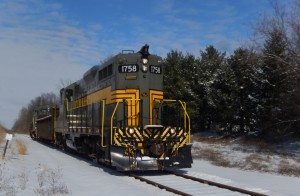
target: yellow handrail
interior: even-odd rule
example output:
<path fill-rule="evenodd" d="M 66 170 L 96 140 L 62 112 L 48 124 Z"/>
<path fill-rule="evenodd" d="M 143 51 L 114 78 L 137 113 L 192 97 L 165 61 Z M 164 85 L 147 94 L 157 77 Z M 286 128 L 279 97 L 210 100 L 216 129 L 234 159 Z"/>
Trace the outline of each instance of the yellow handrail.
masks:
<path fill-rule="evenodd" d="M 182 106 L 183 110 L 184 109 L 185 114 L 184 117 L 185 115 L 188 119 L 188 123 L 189 127 L 188 128 L 189 142 L 190 144 L 190 130 L 191 132 L 190 127 L 190 118 L 186 110 L 186 103 L 181 101 L 180 99 L 179 102 Z M 185 123 L 184 127 L 185 126 L 186 129 L 186 122 Z M 185 120 L 186 121 L 186 118 Z"/>
<path fill-rule="evenodd" d="M 112 114 L 111 119 L 111 123 L 110 136 L 111 136 L 110 141 L 111 146 L 112 144 L 112 138 L 113 124 L 113 119 L 116 111 L 120 102 L 123 102 L 121 101 L 117 101 L 117 103 Z"/>
<path fill-rule="evenodd" d="M 66 109 L 68 113 L 69 110 L 68 101 L 67 97 L 65 100 L 66 104 Z"/>
<path fill-rule="evenodd" d="M 104 146 L 104 122 L 105 118 L 104 120 L 105 108 L 105 100 L 102 100 L 102 107 L 103 105 L 102 110 L 102 120 L 101 135 L 102 133 L 101 141 L 101 145 L 104 149 L 106 146 L 105 144 Z"/>
<path fill-rule="evenodd" d="M 56 142 L 56 115 L 57 117 L 56 110 L 56 105 L 54 108 L 54 112 L 53 116 L 54 114 L 53 121 L 53 135 L 54 139 L 53 137 L 55 144 Z"/>
<path fill-rule="evenodd" d="M 163 99 L 164 102 L 176 102 L 178 100 L 170 99 Z"/>
<path fill-rule="evenodd" d="M 167 99 L 163 99 L 164 102 L 174 102 L 179 101 L 179 102 L 181 105 L 183 109 L 185 114 L 184 117 L 184 127 L 186 130 L 186 116 L 188 119 L 188 138 L 189 138 L 188 142 L 190 143 L 190 130 L 191 132 L 190 125 L 190 118 L 187 112 L 186 107 L 186 103 L 181 101 L 182 100 Z"/>

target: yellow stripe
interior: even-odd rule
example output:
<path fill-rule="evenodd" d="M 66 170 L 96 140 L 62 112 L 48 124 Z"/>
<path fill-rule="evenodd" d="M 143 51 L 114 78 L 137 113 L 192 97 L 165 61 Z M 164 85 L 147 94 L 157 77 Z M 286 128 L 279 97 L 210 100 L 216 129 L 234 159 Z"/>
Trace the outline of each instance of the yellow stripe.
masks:
<path fill-rule="evenodd" d="M 169 131 L 170 127 L 167 127 L 164 131 L 162 135 L 161 136 L 162 138 L 165 137 L 166 134 L 170 132 Z"/>
<path fill-rule="evenodd" d="M 92 93 L 86 96 L 76 100 L 73 103 L 73 109 L 76 109 L 82 107 L 105 100 L 106 100 L 106 104 L 116 103 L 117 102 L 121 102 L 125 99 L 128 103 L 128 109 L 127 107 L 128 115 L 128 125 L 131 126 L 138 126 L 139 118 L 138 120 L 137 114 L 138 114 L 140 110 L 138 102 L 139 98 L 139 90 L 137 89 L 128 89 L 111 91 L 111 86 L 106 88 L 105 88 Z"/>
<path fill-rule="evenodd" d="M 138 136 L 141 141 L 143 137 L 139 131 L 138 128 L 135 128 L 135 132 Z"/>
<path fill-rule="evenodd" d="M 113 101 L 122 101 L 125 99 L 127 102 L 128 122 L 128 126 L 138 126 L 138 122 L 139 122 L 137 115 L 139 112 L 140 111 L 139 104 L 136 103 L 139 101 L 139 90 L 137 89 L 126 89 L 124 90 L 117 90 L 112 93 L 112 97 Z"/>
<path fill-rule="evenodd" d="M 76 100 L 73 103 L 73 109 L 79 108 L 85 106 L 95 103 L 100 102 L 102 100 L 106 100 L 106 104 L 108 104 L 112 103 L 111 88 L 111 86 L 100 90 L 99 90 L 84 97 Z"/>

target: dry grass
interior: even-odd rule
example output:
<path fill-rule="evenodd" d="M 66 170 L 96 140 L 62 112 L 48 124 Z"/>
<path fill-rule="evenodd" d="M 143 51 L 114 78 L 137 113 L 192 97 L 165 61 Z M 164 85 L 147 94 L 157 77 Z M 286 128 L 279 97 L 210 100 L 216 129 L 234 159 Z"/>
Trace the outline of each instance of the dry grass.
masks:
<path fill-rule="evenodd" d="M 245 147 L 247 146 L 252 147 L 256 147 L 258 152 L 271 152 L 272 150 L 269 145 L 265 142 L 261 140 L 255 139 L 246 139 L 240 138 L 236 139 L 232 138 L 212 137 L 205 137 L 196 135 L 192 135 L 191 138 L 192 141 L 199 142 L 203 142 L 209 144 L 228 145 L 235 144 L 239 144 Z"/>
<path fill-rule="evenodd" d="M 16 195 L 17 191 L 14 187 L 11 182 L 12 182 L 16 179 L 15 178 L 14 176 L 6 176 L 5 173 L 8 169 L 5 166 L 5 164 L 0 164 L 0 195 Z"/>
<path fill-rule="evenodd" d="M 231 167 L 230 162 L 230 161 L 225 158 L 222 153 L 216 150 L 212 149 L 204 148 L 202 148 L 197 150 L 197 154 L 196 154 L 192 157 L 199 159 L 203 159 L 212 162 L 214 165 L 226 167 Z"/>
<path fill-rule="evenodd" d="M 283 161 L 280 161 L 279 165 L 278 172 L 279 173 L 283 175 L 300 176 L 300 167 L 294 164 L 292 164 L 285 160 L 281 160 Z"/>
<path fill-rule="evenodd" d="M 41 169 L 37 174 L 38 183 L 37 188 L 34 189 L 34 193 L 37 195 L 46 196 L 55 196 L 72 194 L 71 192 L 62 180 L 62 169 L 59 168 L 54 170 L 50 168 L 51 169 L 46 169 L 40 168 Z M 6 167 L 6 162 L 0 162 L 0 195 L 12 196 L 19 195 L 28 195 L 22 193 L 27 187 L 29 180 L 29 172 L 24 169 L 20 174 L 16 175 L 12 175 L 9 167 Z"/>
<path fill-rule="evenodd" d="M 262 156 L 258 154 L 250 154 L 250 155 L 246 157 L 244 161 L 239 164 L 239 168 L 241 168 L 249 170 L 263 171 L 268 172 L 270 171 L 270 168 L 268 163 L 271 161 L 269 156 Z"/>
<path fill-rule="evenodd" d="M 223 138 L 219 137 L 221 138 L 211 137 L 204 137 L 196 135 L 191 135 L 191 140 L 194 141 L 199 142 L 203 142 L 211 144 L 227 144 L 231 143 L 232 139 L 227 138 Z"/>
<path fill-rule="evenodd" d="M 16 142 L 16 146 L 17 150 L 16 148 L 18 154 L 22 155 L 26 155 L 27 153 L 27 148 L 26 144 L 22 141 L 17 139 Z"/>
<path fill-rule="evenodd" d="M 0 123 L 0 142 L 2 142 L 3 141 L 6 134 L 5 130 L 6 130 Z"/>
<path fill-rule="evenodd" d="M 277 173 L 283 175 L 296 176 L 300 176 L 300 157 L 295 156 L 287 153 L 274 151 L 271 145 L 263 141 L 259 140 L 239 138 L 235 139 L 216 137 L 210 137 L 192 136 L 192 141 L 201 143 L 204 145 L 195 145 L 193 148 L 193 158 L 205 160 L 210 162 L 214 165 L 218 166 L 234 168 L 239 168 L 245 170 L 251 170 L 263 172 L 273 173 Z M 241 158 L 233 158 L 237 156 Z"/>
<path fill-rule="evenodd" d="M 34 192 L 38 195 L 64 195 L 71 194 L 71 192 L 65 184 L 65 183 L 61 181 L 62 177 L 62 169 L 58 168 L 53 170 L 53 169 L 50 168 L 46 169 L 41 168 L 41 170 L 37 173 L 38 183 L 38 187 L 34 189 Z"/>

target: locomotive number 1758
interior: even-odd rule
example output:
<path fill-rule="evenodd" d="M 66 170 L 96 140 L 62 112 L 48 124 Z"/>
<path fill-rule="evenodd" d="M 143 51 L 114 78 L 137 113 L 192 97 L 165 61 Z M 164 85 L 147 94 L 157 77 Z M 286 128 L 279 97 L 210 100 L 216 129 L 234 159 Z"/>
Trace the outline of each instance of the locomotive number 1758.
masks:
<path fill-rule="evenodd" d="M 119 72 L 122 73 L 135 73 L 139 71 L 139 69 L 138 65 L 134 64 L 129 64 L 125 65 L 120 65 L 118 68 Z"/>
<path fill-rule="evenodd" d="M 162 67 L 158 66 L 151 65 L 150 68 L 150 72 L 156 74 L 161 74 L 161 68 Z"/>

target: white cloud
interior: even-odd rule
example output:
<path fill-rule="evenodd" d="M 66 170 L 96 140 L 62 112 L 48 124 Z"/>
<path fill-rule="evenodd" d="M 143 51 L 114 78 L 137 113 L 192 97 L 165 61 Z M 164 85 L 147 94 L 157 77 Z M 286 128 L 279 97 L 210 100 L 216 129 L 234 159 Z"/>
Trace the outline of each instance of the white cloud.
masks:
<path fill-rule="evenodd" d="M 76 21 L 69 21 L 60 13 L 61 6 L 58 4 L 47 4 L 34 0 L 32 1 L 4 1 L 0 3 L 0 57 L 1 61 L 0 84 L 1 95 L 0 100 L 0 121 L 7 127 L 11 127 L 18 115 L 19 110 L 28 104 L 30 100 L 43 93 L 52 92 L 58 92 L 57 86 L 61 80 L 70 80 L 74 81 L 81 78 L 83 73 L 91 66 L 99 62 L 101 56 L 99 55 L 101 51 L 94 39 L 93 35 L 93 31 L 101 29 L 100 23 L 89 30 L 84 30 L 76 26 Z"/>
<path fill-rule="evenodd" d="M 88 68 L 100 62 L 100 60 L 112 54 L 116 54 L 124 49 L 132 49 L 136 51 L 146 43 L 150 45 L 150 52 L 164 57 L 173 49 L 191 53 L 199 57 L 199 49 L 203 50 L 207 45 L 214 45 L 217 49 L 231 51 L 235 49 L 239 44 L 236 40 L 242 41 L 243 35 L 238 31 L 241 29 L 240 22 L 249 18 L 228 1 L 205 1 L 189 0 L 188 2 L 172 0 L 154 1 L 148 2 L 146 8 L 144 4 L 129 3 L 125 1 L 112 1 L 96 9 L 91 16 L 99 16 L 99 18 L 91 20 L 86 15 L 82 16 L 81 13 L 74 13 L 79 21 L 68 17 L 63 6 L 58 3 L 50 3 L 44 0 L 0 0 L 0 57 L 1 61 L 0 84 L 1 95 L 0 100 L 0 121 L 10 127 L 18 114 L 18 111 L 32 99 L 44 92 L 57 91 L 56 87 L 60 80 L 78 80 Z M 240 1 L 242 5 L 247 5 L 244 1 Z M 76 4 L 79 6 L 82 2 Z M 100 12 L 95 14 L 96 10 Z"/>

